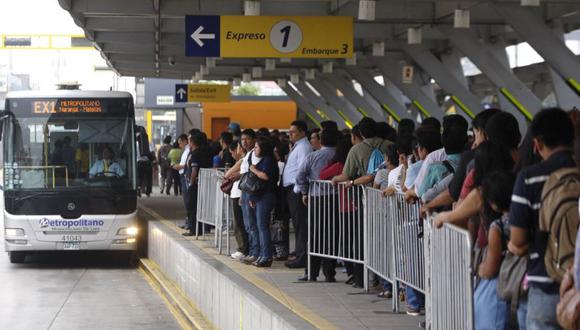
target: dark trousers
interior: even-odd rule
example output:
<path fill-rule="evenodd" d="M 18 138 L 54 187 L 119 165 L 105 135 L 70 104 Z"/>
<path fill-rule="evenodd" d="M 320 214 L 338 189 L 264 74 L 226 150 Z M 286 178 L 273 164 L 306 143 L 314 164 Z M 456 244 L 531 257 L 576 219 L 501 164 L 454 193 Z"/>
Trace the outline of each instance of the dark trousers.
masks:
<path fill-rule="evenodd" d="M 170 191 L 172 186 L 173 186 L 174 194 L 176 197 L 181 191 L 181 186 L 179 173 L 176 169 L 168 168 L 166 175 L 166 191 L 168 195 Z"/>
<path fill-rule="evenodd" d="M 180 183 L 182 192 L 182 196 L 184 205 L 184 207 L 187 213 L 187 218 L 186 216 L 187 221 L 186 225 L 189 225 L 189 219 L 191 218 L 190 213 L 189 206 L 188 208 L 189 200 L 188 184 L 184 175 L 180 175 Z M 193 230 L 196 228 L 191 228 L 189 229 Z"/>
<path fill-rule="evenodd" d="M 336 253 L 338 248 L 338 231 L 337 220 L 331 216 L 338 214 L 338 209 L 332 210 L 338 203 L 332 203 L 328 196 L 324 198 L 318 197 L 310 197 L 309 203 L 316 206 L 311 208 L 311 218 L 315 220 L 315 213 L 321 213 L 327 215 L 317 221 L 312 221 L 309 228 L 310 236 L 310 251 L 330 253 Z M 336 259 L 330 258 L 324 258 L 310 255 L 311 269 L 309 275 L 308 271 L 308 264 L 305 272 L 312 279 L 318 277 L 322 265 L 323 275 L 328 279 L 334 278 L 336 274 Z"/>
<path fill-rule="evenodd" d="M 242 209 L 240 205 L 240 198 L 232 198 L 233 209 L 234 225 L 234 233 L 238 248 L 237 250 L 247 256 L 249 252 L 248 239 L 248 235 L 245 228 Z"/>
<path fill-rule="evenodd" d="M 308 233 L 307 229 L 308 213 L 307 207 L 303 204 L 301 195 L 293 192 L 293 186 L 291 186 L 286 188 L 287 196 L 287 200 L 293 225 L 295 232 L 295 248 L 296 258 L 295 262 L 299 264 L 306 265 L 307 251 L 307 243 Z"/>
<path fill-rule="evenodd" d="M 187 211 L 188 215 L 187 222 L 187 226 L 192 230 L 196 230 L 197 220 L 196 222 L 197 209 L 198 185 L 192 185 L 188 187 L 187 197 L 188 195 Z"/>
<path fill-rule="evenodd" d="M 140 188 L 140 192 L 145 194 L 150 195 L 152 191 L 152 182 L 153 170 L 152 165 L 148 162 L 141 161 L 137 163 L 138 167 L 137 170 L 138 178 L 138 184 Z"/>

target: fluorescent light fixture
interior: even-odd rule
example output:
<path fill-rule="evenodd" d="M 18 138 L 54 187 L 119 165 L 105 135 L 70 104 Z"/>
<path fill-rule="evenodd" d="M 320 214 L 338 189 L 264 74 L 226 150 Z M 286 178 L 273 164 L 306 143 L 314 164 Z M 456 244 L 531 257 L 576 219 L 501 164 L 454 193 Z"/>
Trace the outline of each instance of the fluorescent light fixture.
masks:
<path fill-rule="evenodd" d="M 259 16 L 260 14 L 260 1 L 244 1 L 244 15 L 247 16 Z"/>
<path fill-rule="evenodd" d="M 358 19 L 360 20 L 373 21 L 375 20 L 375 15 L 376 1 L 372 0 L 360 0 L 359 3 Z"/>
<path fill-rule="evenodd" d="M 381 57 L 384 56 L 385 52 L 384 50 L 385 46 L 383 41 L 379 41 L 381 42 L 374 42 L 373 45 L 372 55 L 377 57 Z"/>
<path fill-rule="evenodd" d="M 237 87 L 241 85 L 241 78 L 239 78 L 235 77 L 237 78 L 233 78 L 233 86 Z"/>
<path fill-rule="evenodd" d="M 311 80 L 315 79 L 315 69 L 306 69 L 305 72 L 305 79 L 307 80 Z"/>
<path fill-rule="evenodd" d="M 262 68 L 260 67 L 252 67 L 252 78 L 262 78 Z"/>
<path fill-rule="evenodd" d="M 345 62 L 347 66 L 356 66 L 357 62 L 357 53 L 353 53 L 353 56 L 350 58 L 345 59 Z"/>
<path fill-rule="evenodd" d="M 295 85 L 299 83 L 300 81 L 300 79 L 299 74 L 292 74 L 291 73 L 290 78 L 291 83 Z"/>
<path fill-rule="evenodd" d="M 276 68 L 276 61 L 273 59 L 266 59 L 265 62 L 265 70 L 268 71 L 274 71 Z"/>
<path fill-rule="evenodd" d="M 212 57 L 207 57 L 206 60 L 206 67 L 211 68 L 215 68 L 216 66 L 216 59 Z"/>
<path fill-rule="evenodd" d="M 521 6 L 540 6 L 540 0 L 521 0 Z"/>
<path fill-rule="evenodd" d="M 408 44 L 413 45 L 421 44 L 422 42 L 422 29 L 420 28 L 409 28 L 408 31 Z"/>
<path fill-rule="evenodd" d="M 277 84 L 282 88 L 286 87 L 287 83 L 287 80 L 283 78 L 279 78 L 278 80 L 277 78 Z"/>
<path fill-rule="evenodd" d="M 252 78 L 250 73 L 243 73 L 242 75 L 242 79 L 244 83 L 248 83 L 251 82 Z"/>
<path fill-rule="evenodd" d="M 456 9 L 454 13 L 454 28 L 469 28 L 470 26 L 470 11 L 467 9 Z"/>
<path fill-rule="evenodd" d="M 333 62 L 327 62 L 323 64 L 323 68 L 322 69 L 323 73 L 324 73 L 328 74 L 333 73 Z"/>

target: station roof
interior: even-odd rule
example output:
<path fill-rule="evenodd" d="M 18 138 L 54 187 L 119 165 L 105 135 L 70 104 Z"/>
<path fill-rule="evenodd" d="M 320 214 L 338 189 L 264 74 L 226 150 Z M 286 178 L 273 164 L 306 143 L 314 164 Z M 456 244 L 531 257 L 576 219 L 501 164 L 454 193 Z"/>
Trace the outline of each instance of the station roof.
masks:
<path fill-rule="evenodd" d="M 205 61 L 205 58 L 185 57 L 185 15 L 244 15 L 244 1 L 234 0 L 81 0 L 59 0 L 60 5 L 71 14 L 76 24 L 84 30 L 87 38 L 92 41 L 109 65 L 120 75 L 128 76 L 190 79 Z M 371 54 L 373 42 L 384 40 L 388 55 L 397 60 L 407 59 L 400 45 L 407 42 L 407 28 L 422 28 L 423 43 L 436 54 L 447 52 L 451 47 L 446 35 L 440 31 L 439 26 L 453 26 L 453 11 L 458 8 L 470 9 L 471 29 L 482 38 L 490 40 L 501 40 L 508 44 L 516 44 L 524 41 L 497 12 L 498 8 L 505 10 L 506 6 L 520 5 L 520 0 L 466 0 L 462 1 L 440 0 L 376 0 L 376 18 L 373 22 L 357 20 L 359 2 L 354 0 L 261 0 L 261 15 L 326 16 L 338 15 L 354 17 L 355 51 L 364 54 Z M 578 0 L 541 0 L 540 6 L 533 9 L 547 24 L 560 23 L 564 32 L 580 29 L 580 6 Z M 217 64 L 203 79 L 228 80 L 248 72 L 255 66 L 264 66 L 264 59 L 218 59 Z M 300 72 L 305 68 L 320 68 L 324 60 L 308 59 L 294 59 L 289 63 L 277 63 L 277 70 L 263 73 L 263 79 L 269 80 Z M 338 66 L 345 61 L 335 61 Z M 362 61 L 358 64 L 364 66 L 366 62 Z"/>

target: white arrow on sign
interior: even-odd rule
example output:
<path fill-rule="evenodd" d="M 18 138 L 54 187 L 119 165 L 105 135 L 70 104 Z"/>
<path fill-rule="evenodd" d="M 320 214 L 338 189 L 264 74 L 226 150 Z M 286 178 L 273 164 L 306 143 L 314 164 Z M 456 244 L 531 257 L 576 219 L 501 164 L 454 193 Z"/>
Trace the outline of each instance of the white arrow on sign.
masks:
<path fill-rule="evenodd" d="M 198 47 L 203 47 L 204 45 L 203 39 L 215 39 L 215 34 L 211 33 L 204 34 L 200 32 L 204 31 L 204 26 L 200 26 L 191 34 L 191 38 L 200 46 Z"/>
<path fill-rule="evenodd" d="M 182 88 L 180 88 L 177 92 L 178 96 L 179 94 L 180 99 L 183 99 L 185 94 L 186 94 L 186 91 Z"/>

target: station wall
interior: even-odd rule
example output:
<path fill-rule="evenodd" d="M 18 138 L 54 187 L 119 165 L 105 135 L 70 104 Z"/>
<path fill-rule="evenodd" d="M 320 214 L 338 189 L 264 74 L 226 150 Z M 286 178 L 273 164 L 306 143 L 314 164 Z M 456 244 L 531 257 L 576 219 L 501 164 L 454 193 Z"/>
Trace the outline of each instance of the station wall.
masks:
<path fill-rule="evenodd" d="M 292 121 L 296 120 L 297 116 L 297 107 L 295 103 L 291 101 L 233 101 L 227 103 L 223 102 L 207 103 L 202 103 L 203 113 L 203 131 L 214 139 L 220 137 L 216 135 L 223 131 L 222 124 L 226 127 L 228 122 L 235 122 L 240 124 L 242 129 L 247 128 L 257 129 L 263 127 L 271 129 L 287 129 Z"/>

